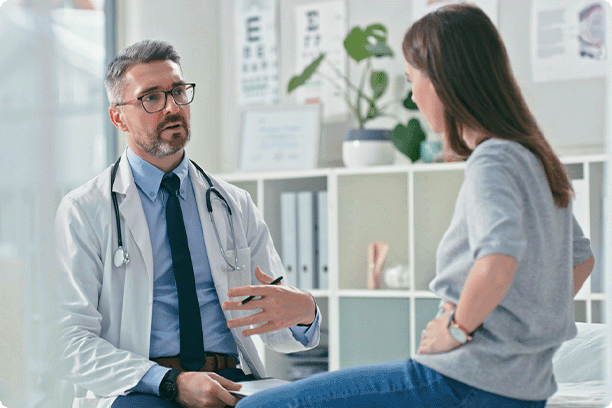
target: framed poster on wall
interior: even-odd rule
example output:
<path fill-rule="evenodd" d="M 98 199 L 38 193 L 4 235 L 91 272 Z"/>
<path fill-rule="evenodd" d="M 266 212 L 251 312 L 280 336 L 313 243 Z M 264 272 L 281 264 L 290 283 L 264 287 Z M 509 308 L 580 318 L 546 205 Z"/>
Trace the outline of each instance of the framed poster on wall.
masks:
<path fill-rule="evenodd" d="M 239 151 L 239 170 L 264 170 L 301 169 L 316 168 L 318 160 L 318 152 L 321 123 L 321 104 L 308 104 L 296 106 L 264 106 L 245 110 L 242 115 L 241 140 Z"/>

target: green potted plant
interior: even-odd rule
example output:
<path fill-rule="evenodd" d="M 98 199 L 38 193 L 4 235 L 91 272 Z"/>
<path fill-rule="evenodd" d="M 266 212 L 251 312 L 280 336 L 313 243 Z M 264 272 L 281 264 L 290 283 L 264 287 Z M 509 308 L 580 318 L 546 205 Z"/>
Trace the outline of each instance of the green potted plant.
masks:
<path fill-rule="evenodd" d="M 406 125 L 399 123 L 396 125 L 391 134 L 391 139 L 398 150 L 408 156 L 413 163 L 421 157 L 421 145 L 426 139 L 426 135 L 422 128 L 418 119 L 414 117 L 410 117 Z M 418 111 L 418 107 L 412 100 L 412 91 L 410 90 L 402 105 L 408 110 L 413 112 Z"/>
<path fill-rule="evenodd" d="M 393 130 L 383 129 L 365 129 L 366 123 L 380 117 L 397 117 L 391 113 L 391 106 L 398 101 L 382 103 L 381 98 L 389 87 L 389 75 L 384 71 L 374 69 L 373 58 L 393 58 L 394 54 L 392 50 L 387 44 L 387 30 L 383 24 L 372 24 L 363 30 L 359 27 L 352 27 L 344 41 L 344 47 L 349 57 L 359 64 L 365 64 L 361 72 L 359 83 L 355 84 L 335 66 L 328 61 L 337 78 L 322 76 L 340 91 L 358 128 L 348 130 L 343 145 L 343 159 L 346 165 L 354 165 L 350 162 L 365 164 L 390 164 L 394 158 L 393 145 L 413 161 L 419 158 L 419 144 L 426 137 L 417 118 L 413 118 L 406 125 L 398 124 Z M 298 75 L 293 77 L 288 84 L 288 93 L 303 85 L 313 76 L 325 59 L 326 54 L 322 53 Z M 417 110 L 409 95 L 404 101 L 404 106 L 410 110 Z M 358 147 L 366 144 L 366 148 Z M 352 149 L 347 155 L 347 149 Z"/>

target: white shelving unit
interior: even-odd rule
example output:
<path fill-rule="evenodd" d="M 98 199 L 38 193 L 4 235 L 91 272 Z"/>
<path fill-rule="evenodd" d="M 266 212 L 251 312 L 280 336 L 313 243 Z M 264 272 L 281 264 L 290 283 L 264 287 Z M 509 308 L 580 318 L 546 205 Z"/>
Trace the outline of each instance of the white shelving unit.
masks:
<path fill-rule="evenodd" d="M 312 291 L 323 312 L 322 343 L 327 345 L 329 353 L 329 370 L 406 358 L 414 354 L 418 345 L 418 335 L 437 312 L 439 299 L 428 290 L 428 284 L 435 275 L 435 255 L 438 244 L 452 217 L 455 201 L 463 179 L 465 162 L 453 163 L 398 165 L 376 167 L 316 169 L 301 171 L 265 172 L 242 174 L 221 174 L 221 178 L 249 191 L 268 224 L 277 249 L 281 253 L 279 197 L 285 191 L 328 190 L 329 289 Z M 581 214 L 589 222 L 582 226 L 591 239 L 596 259 L 601 259 L 602 244 L 604 155 L 583 155 L 561 158 L 572 180 L 580 183 L 587 214 Z M 402 290 L 384 288 L 375 290 L 367 289 L 367 246 L 374 241 L 385 241 L 390 247 L 384 268 L 404 264 L 412 271 L 409 288 Z M 596 262 L 595 270 L 576 299 L 576 321 L 602 322 L 605 298 L 601 262 Z M 285 378 L 288 357 L 266 350 L 265 361 L 270 375 Z"/>

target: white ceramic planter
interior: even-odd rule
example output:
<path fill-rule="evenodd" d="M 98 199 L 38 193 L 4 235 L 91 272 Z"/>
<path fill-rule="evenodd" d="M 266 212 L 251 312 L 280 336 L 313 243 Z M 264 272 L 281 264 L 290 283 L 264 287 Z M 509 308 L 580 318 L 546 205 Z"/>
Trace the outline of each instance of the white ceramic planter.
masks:
<path fill-rule="evenodd" d="M 365 129 L 351 129 L 346 132 L 342 150 L 343 162 L 346 167 L 358 167 L 376 165 L 385 165 L 394 163 L 395 153 L 395 147 L 391 141 L 391 130 Z"/>

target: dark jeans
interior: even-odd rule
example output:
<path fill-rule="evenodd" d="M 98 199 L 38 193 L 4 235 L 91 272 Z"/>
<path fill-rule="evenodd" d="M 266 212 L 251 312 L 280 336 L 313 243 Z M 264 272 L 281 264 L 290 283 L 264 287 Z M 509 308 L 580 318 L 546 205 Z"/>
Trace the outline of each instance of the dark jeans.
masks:
<path fill-rule="evenodd" d="M 160 397 L 152 395 L 140 393 L 132 393 L 128 395 L 118 397 L 112 404 L 111 408 L 180 408 L 179 405 L 165 400 Z M 254 375 L 246 375 L 242 370 L 235 368 L 229 368 L 216 373 L 234 382 L 249 381 L 255 380 Z"/>
<path fill-rule="evenodd" d="M 329 408 L 350 407 L 357 408 L 416 408 L 420 407 L 453 408 L 543 408 L 547 401 L 523 401 L 500 396 L 479 390 L 444 376 L 409 359 L 384 364 L 351 368 L 311 376 L 305 379 L 256 393 L 239 401 L 236 408 L 258 407 L 273 408 Z"/>

